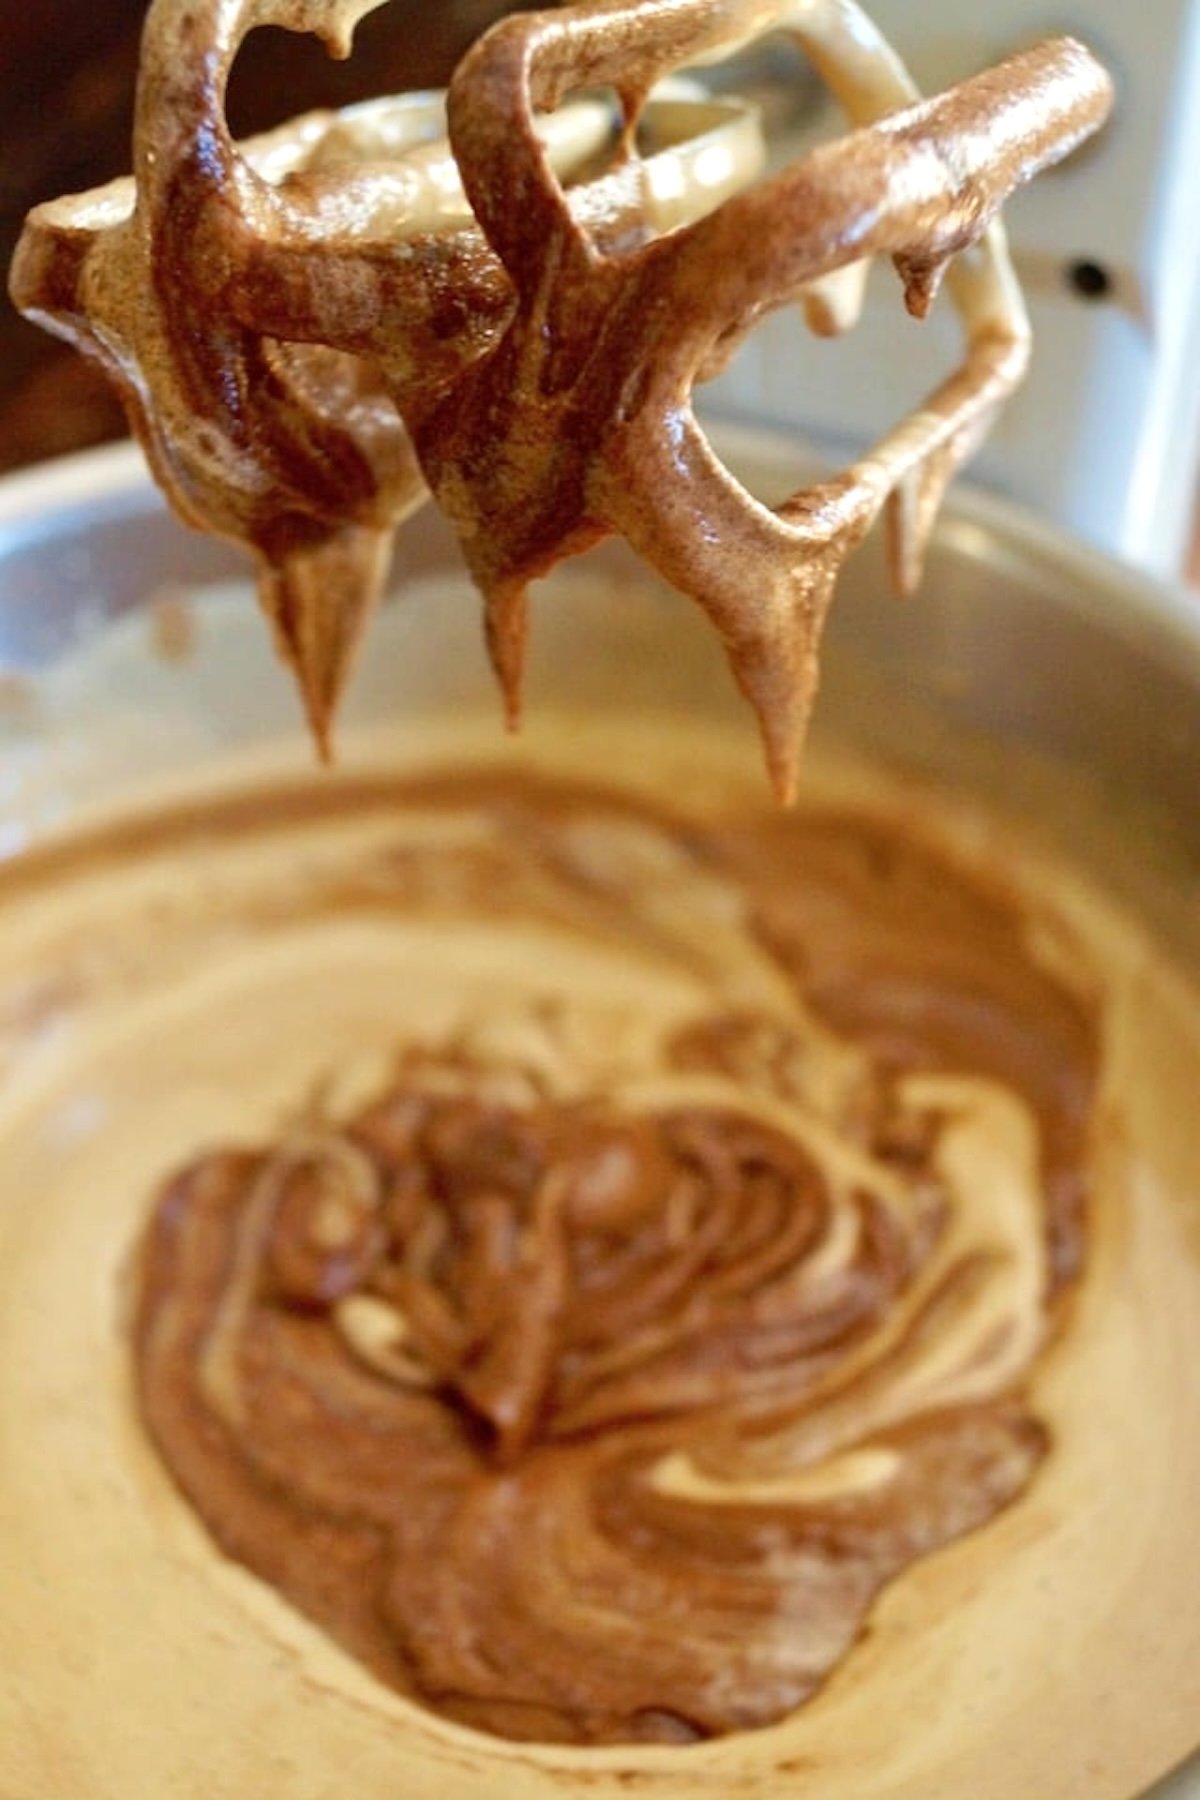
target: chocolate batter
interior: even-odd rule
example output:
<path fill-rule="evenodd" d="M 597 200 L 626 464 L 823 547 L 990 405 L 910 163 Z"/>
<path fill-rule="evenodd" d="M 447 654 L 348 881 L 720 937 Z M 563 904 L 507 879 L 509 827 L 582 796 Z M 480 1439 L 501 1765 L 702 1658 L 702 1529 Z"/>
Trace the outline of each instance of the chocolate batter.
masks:
<path fill-rule="evenodd" d="M 373 1100 L 334 1116 L 312 1104 L 273 1143 L 215 1149 L 167 1183 L 143 1245 L 135 1337 L 139 1401 L 158 1450 L 221 1548 L 273 1585 L 383 1679 L 442 1715 L 511 1738 L 561 1742 L 685 1742 L 775 1722 L 812 1695 L 856 1642 L 879 1590 L 918 1558 L 985 1524 L 1026 1489 L 1050 1444 L 1025 1389 L 1083 1262 L 1092 1099 L 1098 1058 L 1096 986 L 1079 955 L 1070 981 L 1042 961 L 1026 911 L 945 856 L 856 811 L 687 819 L 622 795 L 529 775 L 514 783 L 486 774 L 338 794 L 339 817 L 351 825 L 385 804 L 394 823 L 370 865 L 322 895 L 340 917 L 447 923 L 529 946 L 520 999 L 502 996 L 430 1037 L 395 993 L 395 1064 Z M 631 987 L 585 1005 L 555 982 L 556 959 L 600 951 L 623 958 Z M 238 825 L 234 815 L 205 822 L 215 841 Z"/>
<path fill-rule="evenodd" d="M 775 790 L 788 799 L 816 688 L 819 639 L 842 565 L 886 507 L 894 585 L 912 590 L 945 489 L 1026 372 L 1030 329 L 996 219 L 1010 192 L 1092 136 L 1110 112 L 1113 84 L 1088 50 L 1066 37 L 1035 45 L 927 102 L 869 19 L 849 0 L 589 0 L 499 22 L 462 60 L 446 93 L 447 144 L 433 151 L 393 102 L 347 117 L 299 119 L 251 147 L 235 144 L 225 114 L 225 88 L 244 35 L 264 23 L 318 33 L 336 55 L 348 55 L 356 23 L 383 0 L 158 0 L 149 11 L 138 84 L 133 181 L 35 209 L 19 244 L 10 282 L 16 305 L 99 361 L 115 382 L 160 484 L 185 519 L 247 546 L 258 564 L 260 596 L 322 747 L 382 583 L 394 530 L 430 493 L 454 526 L 483 600 L 488 646 L 514 723 L 520 710 L 530 583 L 614 532 L 708 615 L 758 721 Z M 856 318 L 869 260 L 893 260 L 911 313 L 926 315 L 944 278 L 968 339 L 960 367 L 852 466 L 768 509 L 726 470 L 696 418 L 691 397 L 768 311 L 796 303 L 819 332 L 847 329 Z M 759 159 L 733 156 L 716 133 L 717 180 L 701 135 L 667 167 L 679 207 L 667 217 L 654 205 L 656 157 L 640 158 L 635 129 L 656 83 L 681 67 L 723 59 L 775 28 L 794 36 L 856 130 L 750 187 Z M 594 179 L 564 186 L 537 128 L 572 93 L 612 89 L 625 121 Z"/>

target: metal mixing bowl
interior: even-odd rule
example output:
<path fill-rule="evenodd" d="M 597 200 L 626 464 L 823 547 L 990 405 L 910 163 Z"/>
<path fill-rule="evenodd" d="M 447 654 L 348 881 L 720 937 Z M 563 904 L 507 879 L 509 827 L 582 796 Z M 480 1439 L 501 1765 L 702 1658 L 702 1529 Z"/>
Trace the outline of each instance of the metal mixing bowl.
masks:
<path fill-rule="evenodd" d="M 960 492 L 939 530 L 921 595 L 902 604 L 886 596 L 879 546 L 869 546 L 850 564 L 831 619 L 816 736 L 841 739 L 1006 811 L 1095 873 L 1141 912 L 1178 963 L 1200 973 L 1200 600 L 1147 582 L 992 499 Z M 0 853 L 11 854 L 75 817 L 92 798 L 163 766 L 197 771 L 205 756 L 295 730 L 295 699 L 270 661 L 248 604 L 236 645 L 205 636 L 208 587 L 245 571 L 231 551 L 184 531 L 167 516 L 131 448 L 66 460 L 0 484 Z M 695 609 L 665 592 L 607 607 L 545 600 L 538 607 L 529 707 L 532 725 L 549 701 L 590 708 L 609 703 L 729 715 L 754 728 Z M 403 653 L 383 669 L 369 657 L 349 710 L 355 719 L 469 703 L 489 689 L 473 600 L 456 607 L 412 605 L 402 621 Z M 725 433 L 723 449 L 764 498 L 776 498 L 797 482 L 797 448 L 747 433 Z M 404 535 L 397 560 L 400 580 L 438 568 L 453 552 L 446 530 L 432 514 Z M 204 645 L 198 658 L 152 657 L 148 622 L 182 605 Z M 148 671 L 142 686 L 110 678 L 115 664 L 93 652 L 124 633 Z M 1156 1791 L 1175 1800 L 1200 1794 L 1200 1761 Z M 607 551 L 619 579 L 633 572 L 624 552 Z M 98 745 L 123 744 L 117 759 Z"/>

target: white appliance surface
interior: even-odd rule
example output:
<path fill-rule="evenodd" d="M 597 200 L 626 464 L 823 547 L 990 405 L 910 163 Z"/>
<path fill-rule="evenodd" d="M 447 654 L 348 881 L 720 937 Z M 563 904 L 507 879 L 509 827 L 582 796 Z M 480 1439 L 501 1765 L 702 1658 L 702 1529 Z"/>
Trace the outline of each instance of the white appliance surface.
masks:
<path fill-rule="evenodd" d="M 1061 9 L 1044 0 L 1011 0 L 970 9 L 959 0 L 871 0 L 870 11 L 928 94 L 1042 37 L 1068 32 L 1089 44 L 1115 75 L 1118 96 L 1112 121 L 1098 140 L 1015 196 L 1004 217 L 1034 324 L 1036 350 L 1029 378 L 972 468 L 972 478 L 1030 505 L 1072 532 L 1157 574 L 1175 578 L 1186 563 L 1195 512 L 1200 451 L 1200 5 L 1184 0 L 1071 0 Z M 840 343 L 812 341 L 793 311 L 775 315 L 758 330 L 710 393 L 709 406 L 723 414 L 801 428 L 816 441 L 852 451 L 870 442 L 955 367 L 960 339 L 955 315 L 944 301 L 925 326 L 906 320 L 894 273 L 876 268 L 866 315 L 857 330 Z M 789 153 L 837 128 L 833 106 L 811 115 L 782 147 Z"/>

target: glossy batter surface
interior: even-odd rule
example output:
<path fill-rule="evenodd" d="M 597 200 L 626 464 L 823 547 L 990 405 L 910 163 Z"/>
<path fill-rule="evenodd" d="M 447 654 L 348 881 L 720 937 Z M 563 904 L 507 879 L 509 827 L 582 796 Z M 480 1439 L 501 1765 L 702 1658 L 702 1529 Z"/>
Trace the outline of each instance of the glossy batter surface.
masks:
<path fill-rule="evenodd" d="M 0 1526 L 9 1549 L 0 1648 L 17 1675 L 0 1702 L 0 1787 L 41 1794 L 334 1792 L 343 1776 L 428 1793 L 754 1792 L 812 1770 L 826 1793 L 1073 1792 L 1067 1744 L 1096 1744 L 1095 1794 L 1125 1795 L 1189 1747 L 1195 1707 L 1193 1623 L 1174 1601 L 1194 1562 L 1188 1386 L 1200 1324 L 1192 1084 L 1200 1059 L 1194 1006 L 1133 930 L 1056 871 L 1023 861 L 1010 831 L 878 776 L 812 777 L 805 809 L 781 818 L 718 732 L 639 731 L 607 719 L 603 741 L 430 774 L 430 753 L 329 782 L 241 780 L 12 863 L 0 879 L 4 1310 L 0 1326 Z"/>
<path fill-rule="evenodd" d="M 453 1007 L 453 1024 L 432 1030 L 396 983 L 394 1069 L 365 1107 L 344 1115 L 298 1093 L 296 1118 L 274 1142 L 206 1154 L 166 1188 L 142 1258 L 137 1340 L 140 1405 L 172 1472 L 223 1548 L 270 1582 L 397 1688 L 464 1722 L 520 1739 L 679 1742 L 772 1722 L 805 1701 L 856 1641 L 878 1589 L 914 1560 L 984 1523 L 1026 1489 L 1051 1440 L 1023 1391 L 1083 1259 L 1098 982 L 1083 958 L 1071 982 L 1037 964 L 1022 912 L 882 824 L 847 811 L 691 820 L 593 786 L 484 776 L 342 795 L 337 830 L 377 832 L 369 857 L 308 894 L 307 908 L 448 935 L 429 973 Z M 255 823 L 216 811 L 201 823 L 218 841 Z M 520 978 L 489 992 L 489 960 Z M 464 957 L 482 985 L 461 991 Z"/>

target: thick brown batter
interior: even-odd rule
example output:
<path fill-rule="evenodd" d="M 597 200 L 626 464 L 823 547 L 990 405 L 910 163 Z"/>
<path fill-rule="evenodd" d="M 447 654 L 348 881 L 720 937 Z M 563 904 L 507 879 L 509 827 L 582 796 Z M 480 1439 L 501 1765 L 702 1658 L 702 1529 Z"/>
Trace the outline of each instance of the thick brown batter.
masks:
<path fill-rule="evenodd" d="M 348 55 L 356 23 L 383 0 L 155 0 L 148 14 L 138 83 L 133 180 L 34 210 L 12 265 L 15 304 L 100 362 L 115 382 L 160 484 L 185 519 L 248 546 L 258 563 L 260 596 L 322 746 L 383 580 L 393 532 L 429 491 L 453 525 L 484 602 L 487 641 L 512 722 L 520 715 L 531 582 L 614 532 L 706 613 L 757 716 L 775 791 L 789 799 L 817 682 L 820 635 L 841 567 L 886 507 L 894 585 L 912 590 L 944 491 L 1027 369 L 1030 331 L 996 217 L 1011 192 L 1097 131 L 1112 105 L 1112 81 L 1086 49 L 1068 38 L 1033 46 L 928 102 L 854 0 L 589 0 L 503 21 L 465 56 L 446 93 L 447 144 L 432 147 L 395 102 L 340 118 L 308 117 L 240 150 L 224 116 L 225 87 L 242 37 L 263 23 L 318 33 L 336 55 Z M 945 276 L 967 331 L 963 362 L 920 406 L 845 471 L 766 508 L 726 470 L 695 416 L 691 397 L 768 311 L 796 303 L 825 334 L 854 323 L 870 259 L 894 261 L 910 312 L 925 317 Z M 732 155 L 711 120 L 665 169 L 679 204 L 668 214 L 656 202 L 656 159 L 640 160 L 635 129 L 655 85 L 678 68 L 722 59 L 776 28 L 795 37 L 856 130 L 747 189 L 758 156 Z M 566 190 L 538 131 L 568 94 L 612 89 L 625 116 L 604 174 Z"/>
<path fill-rule="evenodd" d="M 506 972 L 489 1004 L 431 1038 L 395 994 L 396 1063 L 385 1091 L 347 1117 L 314 1104 L 279 1142 L 204 1154 L 162 1193 L 142 1254 L 136 1341 L 141 1408 L 160 1451 L 221 1548 L 271 1583 L 384 1679 L 436 1711 L 497 1734 L 553 1742 L 686 1741 L 775 1722 L 808 1698 L 852 1647 L 881 1588 L 915 1560 L 987 1522 L 1026 1489 L 1051 1443 L 1025 1388 L 1083 1262 L 1099 990 L 1078 948 L 1050 959 L 1026 911 L 942 855 L 855 811 L 687 819 L 569 781 L 483 776 L 428 781 L 386 796 L 394 824 L 368 865 L 321 896 L 334 913 L 503 932 L 527 954 L 520 997 Z M 576 1005 L 551 971 L 563 955 L 616 955 L 628 966 L 631 991 Z M 366 790 L 338 797 L 348 829 L 381 803 Z M 646 999 L 650 975 L 671 1002 Z"/>

